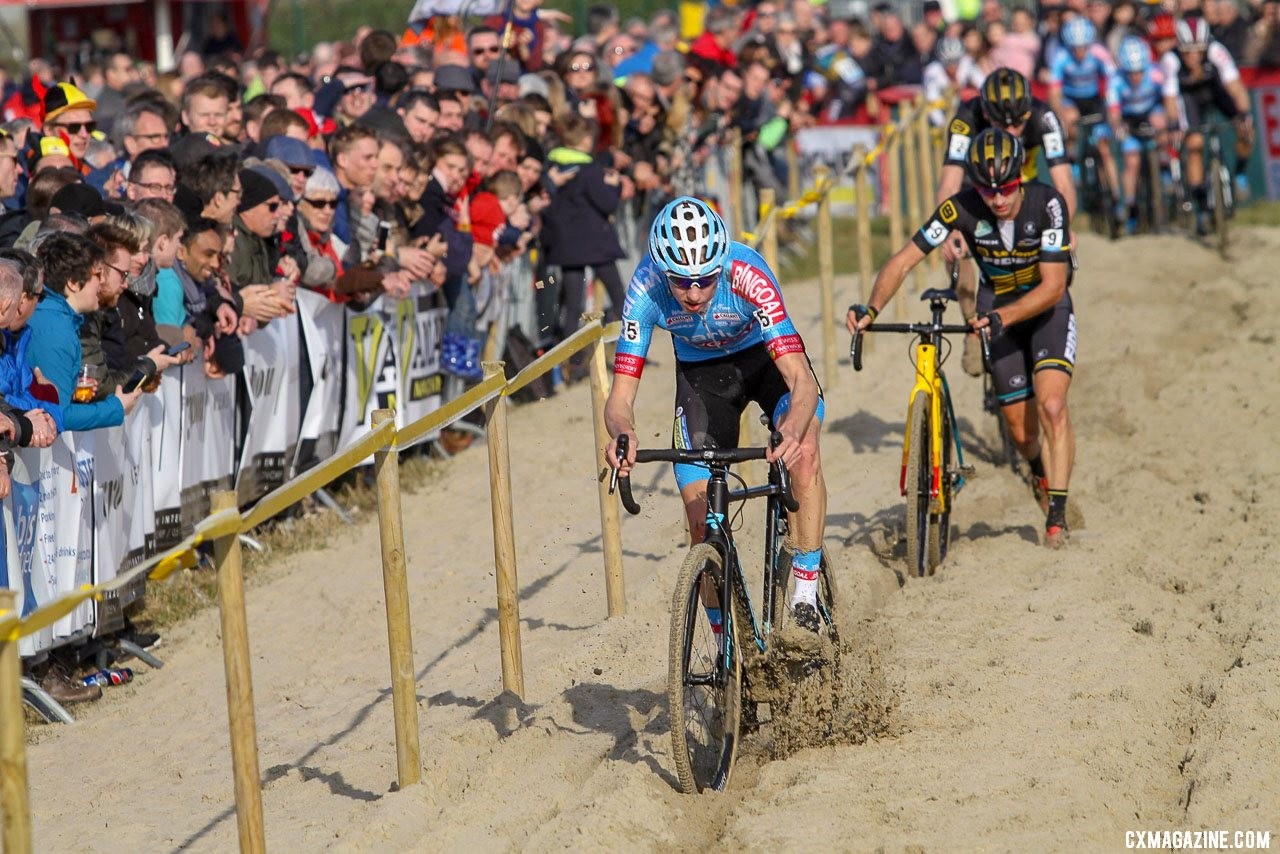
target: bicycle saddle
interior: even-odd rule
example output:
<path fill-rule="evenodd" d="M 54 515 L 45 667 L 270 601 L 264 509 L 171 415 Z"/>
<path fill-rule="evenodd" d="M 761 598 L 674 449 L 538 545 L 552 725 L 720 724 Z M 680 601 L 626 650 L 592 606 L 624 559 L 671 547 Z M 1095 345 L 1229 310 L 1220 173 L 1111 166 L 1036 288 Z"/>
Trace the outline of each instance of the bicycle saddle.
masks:
<path fill-rule="evenodd" d="M 931 301 L 935 299 L 946 301 L 956 301 L 958 298 L 954 288 L 940 289 L 929 289 L 923 292 L 920 297 L 921 301 Z"/>

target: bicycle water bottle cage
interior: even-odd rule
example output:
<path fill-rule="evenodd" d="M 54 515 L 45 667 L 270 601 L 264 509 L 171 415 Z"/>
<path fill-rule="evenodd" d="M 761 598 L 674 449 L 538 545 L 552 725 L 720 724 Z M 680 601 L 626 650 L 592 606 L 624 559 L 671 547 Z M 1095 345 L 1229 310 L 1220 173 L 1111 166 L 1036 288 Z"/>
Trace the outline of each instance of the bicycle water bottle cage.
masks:
<path fill-rule="evenodd" d="M 942 289 L 932 288 L 923 292 L 920 297 L 921 301 L 932 301 L 936 300 L 943 301 L 957 301 L 958 298 L 956 292 L 953 288 Z"/>

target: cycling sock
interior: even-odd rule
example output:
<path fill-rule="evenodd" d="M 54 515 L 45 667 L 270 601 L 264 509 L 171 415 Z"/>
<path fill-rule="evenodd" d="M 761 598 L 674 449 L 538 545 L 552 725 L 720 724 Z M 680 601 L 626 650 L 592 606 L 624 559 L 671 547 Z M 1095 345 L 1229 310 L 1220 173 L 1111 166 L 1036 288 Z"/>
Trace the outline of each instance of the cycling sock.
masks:
<path fill-rule="evenodd" d="M 723 632 L 723 621 L 721 609 L 717 608 L 706 607 L 705 611 L 713 633 L 718 636 Z"/>
<path fill-rule="evenodd" d="M 1033 459 L 1029 460 L 1029 467 L 1032 475 L 1037 478 L 1042 478 L 1046 476 L 1042 456 L 1042 454 L 1037 454 Z"/>
<path fill-rule="evenodd" d="M 816 606 L 817 590 L 817 581 L 821 558 L 821 550 L 797 551 L 793 557 L 792 565 L 795 582 L 795 587 L 792 600 L 792 606 L 803 603 Z"/>
<path fill-rule="evenodd" d="M 1046 521 L 1046 529 L 1057 527 L 1066 528 L 1065 512 L 1068 494 L 1066 489 L 1061 490 L 1049 489 L 1049 508 Z"/>

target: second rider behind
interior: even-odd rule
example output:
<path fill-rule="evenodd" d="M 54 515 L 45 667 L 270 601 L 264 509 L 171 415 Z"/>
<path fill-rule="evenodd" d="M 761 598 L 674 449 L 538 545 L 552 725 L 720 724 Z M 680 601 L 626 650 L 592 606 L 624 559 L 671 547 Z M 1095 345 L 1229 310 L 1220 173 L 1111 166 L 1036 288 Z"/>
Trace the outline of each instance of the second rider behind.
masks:
<path fill-rule="evenodd" d="M 1022 456 L 1030 462 L 1037 495 L 1047 513 L 1044 544 L 1057 549 L 1067 542 L 1066 501 L 1074 454 L 1074 435 L 1068 414 L 1067 397 L 1075 361 L 1076 325 L 1068 286 L 1070 254 L 1067 202 L 1051 185 L 1021 180 L 1025 153 L 1019 138 L 996 127 L 979 132 L 968 151 L 967 170 L 972 186 L 946 199 L 912 238 L 880 271 L 866 306 L 852 306 L 845 321 L 850 333 L 867 329 L 898 290 L 909 272 L 952 234 L 959 233 L 979 265 L 978 314 L 969 323 L 974 330 L 989 330 L 991 369 L 1002 413 Z M 1043 457 L 1039 428 L 1044 425 Z"/>

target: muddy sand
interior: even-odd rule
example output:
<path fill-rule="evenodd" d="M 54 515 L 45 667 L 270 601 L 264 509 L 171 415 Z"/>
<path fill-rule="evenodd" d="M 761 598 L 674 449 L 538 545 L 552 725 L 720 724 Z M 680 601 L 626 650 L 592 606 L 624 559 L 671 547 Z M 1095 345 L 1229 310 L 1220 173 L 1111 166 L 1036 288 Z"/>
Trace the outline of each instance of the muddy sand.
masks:
<path fill-rule="evenodd" d="M 1060 553 L 1037 545 L 1043 518 L 1024 485 L 994 463 L 994 424 L 981 412 L 980 385 L 951 365 L 958 417 L 976 472 L 957 501 L 951 557 L 934 579 L 903 579 L 903 503 L 897 492 L 903 414 L 911 376 L 906 340 L 880 338 L 856 377 L 845 360 L 829 390 L 823 456 L 830 496 L 826 545 L 840 573 L 849 666 L 843 690 L 855 739 L 822 742 L 778 759 L 764 737 L 747 743 L 728 793 L 691 798 L 676 792 L 665 698 L 669 598 L 684 548 L 682 519 L 669 471 L 651 466 L 635 478 L 644 514 L 623 521 L 628 614 L 606 621 L 588 389 L 583 385 L 510 414 L 526 690 L 523 702 L 501 696 L 486 457 L 481 447 L 458 456 L 443 476 L 404 501 L 425 783 L 398 793 L 377 529 L 369 517 L 322 549 L 281 560 L 249 589 L 249 617 L 267 839 L 270 850 L 697 850 L 716 844 L 755 850 L 1121 849 L 1131 829 L 1280 830 L 1280 583 L 1275 552 L 1280 513 L 1277 348 L 1279 231 L 1241 230 L 1231 265 L 1186 239 L 1141 237 L 1112 244 L 1084 237 L 1076 285 L 1080 363 L 1070 401 L 1079 444 L 1072 494 L 1087 522 Z M 113 690 L 71 727 L 34 727 L 29 762 L 38 851 L 234 851 L 236 834 L 217 615 L 212 609 L 169 633 L 161 650 L 168 666 Z M 657 341 L 638 405 L 642 443 L 666 444 L 671 421 L 671 351 Z M 812 349 L 819 345 L 816 285 L 793 282 L 784 293 Z M 753 507 L 739 539 L 754 546 L 762 515 Z M 854 301 L 853 278 L 839 278 L 837 306 Z"/>

